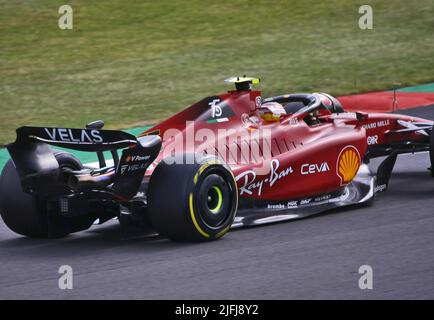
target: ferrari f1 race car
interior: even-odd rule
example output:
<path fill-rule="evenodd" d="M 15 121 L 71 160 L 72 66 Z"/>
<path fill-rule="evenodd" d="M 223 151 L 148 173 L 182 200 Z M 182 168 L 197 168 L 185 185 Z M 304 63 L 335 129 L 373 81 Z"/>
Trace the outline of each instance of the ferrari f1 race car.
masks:
<path fill-rule="evenodd" d="M 18 129 L 16 141 L 5 146 L 11 157 L 0 177 L 0 213 L 6 225 L 16 233 L 31 237 L 61 237 L 116 218 L 125 232 L 150 230 L 175 241 L 208 241 L 221 238 L 233 227 L 250 226 L 305 217 L 335 208 L 369 202 L 377 192 L 386 191 L 397 156 L 404 153 L 428 152 L 432 165 L 434 161 L 433 121 L 403 115 L 355 112 L 346 112 L 336 98 L 324 93 L 296 93 L 262 99 L 260 91 L 253 90 L 253 85 L 259 83 L 259 79 L 246 77 L 234 77 L 225 80 L 235 85 L 235 89 L 223 94 L 205 98 L 137 136 L 121 131 L 103 130 L 104 121 L 95 121 L 82 128 L 22 127 Z M 64 148 L 97 153 L 98 163 L 83 164 Z M 386 157 L 376 172 L 371 172 L 367 164 L 374 157 Z M 428 169 L 434 177 L 434 166 Z"/>

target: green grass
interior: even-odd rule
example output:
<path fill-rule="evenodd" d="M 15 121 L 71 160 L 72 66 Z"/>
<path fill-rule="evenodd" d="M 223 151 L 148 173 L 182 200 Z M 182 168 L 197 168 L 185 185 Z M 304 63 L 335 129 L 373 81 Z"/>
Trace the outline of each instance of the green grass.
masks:
<path fill-rule="evenodd" d="M 303 0 L 282 1 L 276 0 L 189 0 L 145 0 L 78 0 L 70 1 L 74 10 L 74 31 L 60 30 L 57 26 L 59 5 L 69 2 L 62 0 L 0 0 L 0 142 L 13 141 L 15 128 L 24 125 L 82 126 L 88 121 L 101 118 L 105 120 L 109 128 L 123 128 L 161 119 L 205 96 L 218 93 L 227 89 L 221 80 L 228 76 L 247 74 L 261 77 L 264 96 L 296 91 L 322 91 L 339 94 L 392 88 L 396 83 L 410 85 L 434 80 L 434 2 L 430 0 L 409 1 L 405 0 L 374 1 L 334 0 L 323 1 Z M 358 6 L 369 3 L 374 8 L 374 29 L 365 31 L 358 28 Z"/>

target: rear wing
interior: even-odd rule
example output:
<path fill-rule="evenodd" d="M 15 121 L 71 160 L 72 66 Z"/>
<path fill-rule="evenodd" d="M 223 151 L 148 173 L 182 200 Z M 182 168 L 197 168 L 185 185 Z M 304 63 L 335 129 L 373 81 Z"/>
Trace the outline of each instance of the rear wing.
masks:
<path fill-rule="evenodd" d="M 96 152 L 97 151 L 107 151 L 124 148 L 138 143 L 136 137 L 128 133 L 122 131 L 108 130 L 86 129 L 64 128 L 29 127 L 21 127 L 16 130 L 17 134 L 17 138 L 14 144 L 22 144 L 34 141 L 39 141 L 47 144 L 82 151 Z"/>
<path fill-rule="evenodd" d="M 117 156 L 117 150 L 123 149 L 121 159 L 115 160 L 113 189 L 115 195 L 124 199 L 129 199 L 133 197 L 139 188 L 145 172 L 148 167 L 157 156 L 161 148 L 161 140 L 159 136 L 146 136 L 138 138 L 124 131 L 88 129 L 31 127 L 21 127 L 16 130 L 17 138 L 14 143 L 3 145 L 8 151 L 16 168 L 25 192 L 48 196 L 55 195 L 62 191 L 58 184 L 59 182 L 60 168 L 54 154 L 49 145 L 57 146 L 80 151 L 101 153 L 105 151 L 110 151 Z"/>

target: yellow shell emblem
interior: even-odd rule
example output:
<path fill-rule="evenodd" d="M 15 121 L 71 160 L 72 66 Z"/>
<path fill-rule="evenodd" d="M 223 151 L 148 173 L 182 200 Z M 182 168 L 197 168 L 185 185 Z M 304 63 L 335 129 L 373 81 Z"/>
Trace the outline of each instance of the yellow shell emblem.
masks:
<path fill-rule="evenodd" d="M 351 182 L 356 175 L 358 171 L 361 164 L 360 156 L 358 150 L 351 146 L 348 146 L 342 150 L 338 158 L 337 171 L 338 176 L 341 178 L 341 184 L 343 185 Z"/>

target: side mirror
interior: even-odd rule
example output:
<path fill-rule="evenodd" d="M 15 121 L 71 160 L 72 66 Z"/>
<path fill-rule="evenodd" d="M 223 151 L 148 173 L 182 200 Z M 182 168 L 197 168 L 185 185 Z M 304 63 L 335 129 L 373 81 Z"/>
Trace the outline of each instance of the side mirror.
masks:
<path fill-rule="evenodd" d="M 86 125 L 86 129 L 95 129 L 99 130 L 103 128 L 105 124 L 103 120 L 97 120 L 92 122 L 91 122 Z"/>

